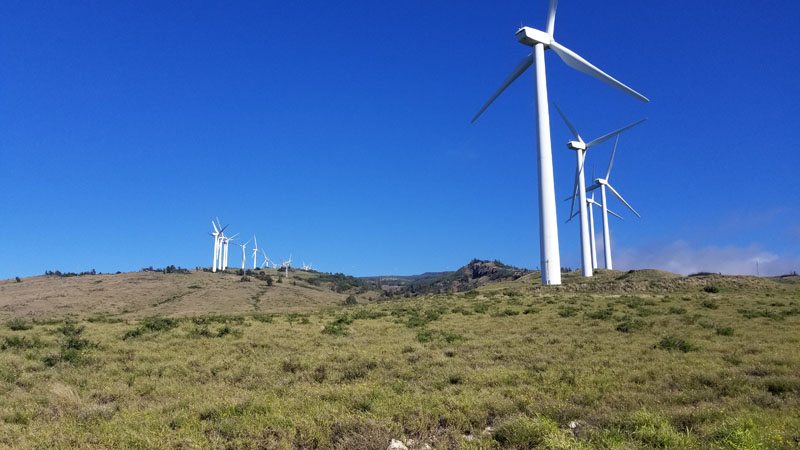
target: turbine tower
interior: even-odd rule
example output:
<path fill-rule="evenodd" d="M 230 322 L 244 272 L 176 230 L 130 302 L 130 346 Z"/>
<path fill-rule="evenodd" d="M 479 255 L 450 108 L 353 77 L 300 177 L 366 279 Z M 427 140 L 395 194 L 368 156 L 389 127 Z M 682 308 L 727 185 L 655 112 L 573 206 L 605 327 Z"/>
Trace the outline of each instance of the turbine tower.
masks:
<path fill-rule="evenodd" d="M 257 260 L 258 250 L 257 239 L 255 235 L 254 234 L 253 241 L 254 239 L 253 258 L 252 256 L 253 262 L 253 270 L 257 270 Z"/>
<path fill-rule="evenodd" d="M 575 205 L 576 193 L 579 199 L 580 227 L 581 258 L 582 272 L 583 276 L 590 278 L 593 274 L 593 265 L 587 213 L 587 204 L 584 167 L 586 154 L 589 149 L 605 142 L 627 130 L 645 121 L 645 119 L 636 122 L 602 136 L 587 143 L 581 137 L 577 130 L 559 107 L 555 105 L 556 109 L 575 139 L 567 143 L 567 148 L 576 151 L 576 167 L 575 178 L 570 215 L 572 217 Z"/>
<path fill-rule="evenodd" d="M 214 274 L 217 270 L 218 257 L 219 249 L 219 235 L 220 233 L 214 221 L 212 221 L 212 225 L 215 230 L 211 234 L 214 239 L 213 259 L 212 264 L 212 271 Z"/>
<path fill-rule="evenodd" d="M 227 270 L 228 266 L 229 246 L 230 242 L 235 239 L 236 236 L 238 236 L 238 232 L 237 234 L 231 237 L 223 237 L 224 241 L 223 254 L 223 262 L 222 264 L 223 270 Z"/>
<path fill-rule="evenodd" d="M 220 258 L 221 254 L 221 242 L 224 235 L 224 231 L 227 226 L 223 227 L 219 224 L 219 220 L 216 218 L 216 223 L 212 219 L 212 226 L 215 230 L 211 234 L 214 238 L 214 255 L 212 263 L 212 272 L 215 272 L 222 267 Z"/>
<path fill-rule="evenodd" d="M 248 243 L 249 245 L 249 241 L 248 241 L 243 244 L 238 244 L 242 249 L 242 256 L 241 265 L 243 273 L 246 269 L 245 265 L 246 263 L 246 247 Z"/>
<path fill-rule="evenodd" d="M 605 178 L 598 178 L 594 180 L 594 184 L 587 189 L 587 193 L 593 191 L 599 188 L 601 192 L 602 212 L 604 240 L 604 245 L 605 267 L 609 270 L 613 269 L 611 250 L 610 231 L 608 223 L 608 215 L 606 191 L 607 188 L 615 196 L 630 210 L 638 217 L 642 217 L 617 191 L 609 182 L 611 172 L 619 140 L 619 136 L 617 136 L 610 160 Z"/>
<path fill-rule="evenodd" d="M 473 118 L 472 123 L 501 95 L 503 91 L 535 63 L 536 97 L 537 102 L 539 199 L 540 243 L 540 257 L 542 285 L 561 285 L 560 258 L 558 240 L 558 230 L 552 157 L 545 63 L 545 50 L 551 49 L 570 67 L 600 80 L 644 102 L 649 102 L 647 98 L 602 71 L 571 50 L 554 40 L 554 27 L 558 0 L 550 0 L 546 28 L 542 31 L 528 27 L 521 27 L 516 34 L 517 40 L 522 44 L 533 48 L 533 52 L 524 58 L 492 96 Z"/>

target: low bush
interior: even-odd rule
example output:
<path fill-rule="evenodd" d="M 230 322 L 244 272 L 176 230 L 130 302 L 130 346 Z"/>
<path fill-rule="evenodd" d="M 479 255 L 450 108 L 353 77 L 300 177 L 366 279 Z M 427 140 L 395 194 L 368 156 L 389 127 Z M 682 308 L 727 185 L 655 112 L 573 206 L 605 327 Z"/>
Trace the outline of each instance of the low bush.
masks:
<path fill-rule="evenodd" d="M 32 329 L 33 325 L 29 323 L 23 319 L 19 318 L 15 318 L 8 321 L 6 324 L 8 328 L 14 331 L 19 331 Z"/>
<path fill-rule="evenodd" d="M 719 292 L 719 288 L 717 286 L 713 285 L 708 285 L 703 288 L 704 293 L 705 292 L 714 294 Z"/>
<path fill-rule="evenodd" d="M 684 353 L 697 350 L 697 347 L 689 341 L 684 339 L 673 336 L 666 336 L 654 346 L 656 348 L 671 351 L 675 350 L 680 351 Z"/>
<path fill-rule="evenodd" d="M 627 333 L 644 328 L 645 324 L 642 320 L 627 318 L 617 325 L 616 330 L 623 333 Z"/>
<path fill-rule="evenodd" d="M 732 336 L 734 333 L 734 329 L 731 327 L 718 327 L 716 330 L 716 334 L 722 336 Z"/>

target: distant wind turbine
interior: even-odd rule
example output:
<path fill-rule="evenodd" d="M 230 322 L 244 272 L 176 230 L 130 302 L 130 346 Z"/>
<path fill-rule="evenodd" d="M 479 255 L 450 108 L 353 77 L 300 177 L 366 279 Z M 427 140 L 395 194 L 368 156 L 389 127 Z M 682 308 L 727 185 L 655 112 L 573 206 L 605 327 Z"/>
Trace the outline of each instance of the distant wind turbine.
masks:
<path fill-rule="evenodd" d="M 593 269 L 587 211 L 587 205 L 584 166 L 586 154 L 589 149 L 597 145 L 604 143 L 627 130 L 647 120 L 643 119 L 611 132 L 588 142 L 584 141 L 575 127 L 568 119 L 561 109 L 555 104 L 556 109 L 576 140 L 568 141 L 567 148 L 576 151 L 576 168 L 570 216 L 572 215 L 575 206 L 576 194 L 579 200 L 581 253 L 582 275 L 590 278 L 593 274 Z"/>
<path fill-rule="evenodd" d="M 249 241 L 246 242 L 242 244 L 238 244 L 242 249 L 242 255 L 241 266 L 243 273 L 246 269 L 245 265 L 246 263 L 246 247 L 249 243 Z"/>
<path fill-rule="evenodd" d="M 638 217 L 642 217 L 617 191 L 609 182 L 609 180 L 619 140 L 619 135 L 617 135 L 605 178 L 598 178 L 594 180 L 594 184 L 586 192 L 590 192 L 600 188 L 603 217 L 604 246 L 605 266 L 608 270 L 613 269 L 611 250 L 610 231 L 608 221 L 608 215 L 606 189 L 610 190 L 612 194 L 618 198 L 622 203 Z"/>
<path fill-rule="evenodd" d="M 525 26 L 517 30 L 516 37 L 520 43 L 533 48 L 533 52 L 524 58 L 473 118 L 472 123 L 519 77 L 531 66 L 535 63 L 538 136 L 539 214 L 540 220 L 540 256 L 542 285 L 561 285 L 560 260 L 557 217 L 553 171 L 545 61 L 545 50 L 551 49 L 570 67 L 600 80 L 641 101 L 648 102 L 647 98 L 599 69 L 574 52 L 554 40 L 554 27 L 558 0 L 550 0 L 545 32 Z"/>
<path fill-rule="evenodd" d="M 597 248 L 595 234 L 595 228 L 594 215 L 593 211 L 594 207 L 600 207 L 602 210 L 602 204 L 594 200 L 594 192 L 591 197 L 587 199 L 587 205 L 589 220 L 589 232 L 591 247 L 592 266 L 594 270 L 598 268 L 597 255 Z M 613 215 L 623 220 L 625 219 L 620 215 L 609 209 L 608 208 L 608 213 Z M 580 211 L 575 211 L 567 222 L 571 221 L 575 217 L 579 215 Z M 570 200 L 571 198 L 565 199 Z"/>
<path fill-rule="evenodd" d="M 257 258 L 258 250 L 257 239 L 255 235 L 254 234 L 253 241 L 254 239 L 253 258 L 252 256 L 253 262 L 253 270 L 257 270 Z"/>

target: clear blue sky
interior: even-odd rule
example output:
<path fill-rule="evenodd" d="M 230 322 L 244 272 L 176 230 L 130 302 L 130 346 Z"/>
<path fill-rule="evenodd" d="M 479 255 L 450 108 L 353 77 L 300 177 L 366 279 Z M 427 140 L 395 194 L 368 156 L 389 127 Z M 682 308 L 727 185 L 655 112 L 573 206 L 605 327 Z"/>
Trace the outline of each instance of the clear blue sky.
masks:
<path fill-rule="evenodd" d="M 513 38 L 520 24 L 544 28 L 547 0 L 363 2 L 50 2 L 9 0 L 0 7 L 0 210 L 6 237 L 0 256 L 0 278 L 39 274 L 48 269 L 118 271 L 173 264 L 189 267 L 211 264 L 211 217 L 219 216 L 235 232 L 257 236 L 270 255 L 314 263 L 318 269 L 360 275 L 422 272 L 457 268 L 473 257 L 499 259 L 518 266 L 537 267 L 539 255 L 533 72 L 520 79 L 474 126 L 468 120 L 528 50 Z M 762 259 L 761 273 L 800 270 L 800 157 L 794 143 L 800 117 L 800 34 L 796 30 L 798 2 L 732 2 L 725 0 L 668 2 L 561 0 L 555 38 L 653 100 L 645 105 L 564 66 L 552 52 L 547 55 L 550 93 L 586 137 L 596 136 L 645 116 L 649 122 L 623 136 L 612 182 L 644 216 L 611 225 L 619 268 L 660 267 L 678 271 L 707 270 L 744 273 L 754 271 L 753 258 Z M 557 194 L 560 199 L 571 192 L 574 154 L 565 148 L 569 132 L 554 113 L 552 120 Z M 575 267 L 579 264 L 577 223 L 559 227 L 563 264 Z M 606 167 L 611 145 L 591 150 L 588 166 Z M 558 213 L 565 221 L 569 207 L 565 202 Z M 239 247 L 231 249 L 234 263 L 240 260 Z"/>

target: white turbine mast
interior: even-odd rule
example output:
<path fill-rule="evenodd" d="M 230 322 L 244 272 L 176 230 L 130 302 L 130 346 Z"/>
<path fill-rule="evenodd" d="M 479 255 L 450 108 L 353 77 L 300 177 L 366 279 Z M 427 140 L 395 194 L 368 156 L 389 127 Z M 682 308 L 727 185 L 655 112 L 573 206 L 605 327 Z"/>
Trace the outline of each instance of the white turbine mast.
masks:
<path fill-rule="evenodd" d="M 561 281 L 559 243 L 551 144 L 545 61 L 545 50 L 551 49 L 570 67 L 600 80 L 641 101 L 648 102 L 647 98 L 599 69 L 571 50 L 554 40 L 554 27 L 558 0 L 550 0 L 545 31 L 522 26 L 516 33 L 517 40 L 522 44 L 533 48 L 533 52 L 524 58 L 503 83 L 472 119 L 472 123 L 519 77 L 531 66 L 535 63 L 536 75 L 536 92 L 538 124 L 538 153 L 540 240 L 540 256 L 542 285 L 560 285 Z"/>
<path fill-rule="evenodd" d="M 248 241 L 243 244 L 238 244 L 242 249 L 242 255 L 241 266 L 243 273 L 246 269 L 245 265 L 246 263 L 246 247 L 249 243 L 249 241 Z"/>
<path fill-rule="evenodd" d="M 228 266 L 229 246 L 231 241 L 235 239 L 237 235 L 238 237 L 238 232 L 236 235 L 229 237 L 224 237 L 223 265 L 223 270 L 227 270 Z"/>
<path fill-rule="evenodd" d="M 224 235 L 224 231 L 228 226 L 222 227 L 219 223 L 218 217 L 216 221 L 212 220 L 212 226 L 214 230 L 211 234 L 214 238 L 214 249 L 212 265 L 212 272 L 216 272 L 217 270 L 222 268 L 221 260 L 222 248 L 222 238 Z"/>
<path fill-rule="evenodd" d="M 588 142 L 584 141 L 575 127 L 568 119 L 556 103 L 555 108 L 576 140 L 568 141 L 567 148 L 576 152 L 576 167 L 570 216 L 572 218 L 575 207 L 576 194 L 579 200 L 581 257 L 582 275 L 590 278 L 593 274 L 592 255 L 589 230 L 589 220 L 587 212 L 587 204 L 584 165 L 587 151 L 591 148 L 601 144 L 640 124 L 647 119 L 643 119 L 611 132 Z"/>
<path fill-rule="evenodd" d="M 617 191 L 609 182 L 611 172 L 619 140 L 619 135 L 617 135 L 605 178 L 598 178 L 594 180 L 594 184 L 587 189 L 587 193 L 593 191 L 599 188 L 601 193 L 601 200 L 603 217 L 604 248 L 605 264 L 606 269 L 611 270 L 613 269 L 611 250 L 610 231 L 608 223 L 608 214 L 606 193 L 606 189 L 610 190 L 612 194 L 618 198 L 622 203 L 638 217 L 642 217 Z"/>
<path fill-rule="evenodd" d="M 252 259 L 253 261 L 253 270 L 257 270 L 257 257 L 259 248 L 258 248 L 256 236 L 254 234 L 253 238 L 254 242 L 253 255 Z"/>

